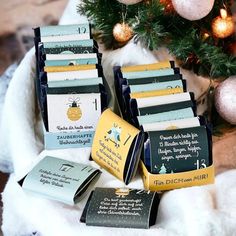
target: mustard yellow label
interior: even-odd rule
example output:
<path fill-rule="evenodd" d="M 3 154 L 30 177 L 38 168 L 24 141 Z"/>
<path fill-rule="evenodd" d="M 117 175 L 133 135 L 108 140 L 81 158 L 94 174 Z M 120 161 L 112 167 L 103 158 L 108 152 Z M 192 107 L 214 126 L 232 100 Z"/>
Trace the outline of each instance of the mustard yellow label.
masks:
<path fill-rule="evenodd" d="M 190 187 L 194 186 L 210 184 L 214 183 L 214 167 L 213 165 L 206 168 L 204 168 L 196 170 L 184 172 L 171 174 L 153 174 L 149 173 L 144 164 L 141 160 L 140 163 L 141 174 L 142 176 L 145 189 L 147 189 L 153 191 L 159 191 L 175 189 L 185 187 Z"/>
<path fill-rule="evenodd" d="M 96 162 L 103 168 L 121 180 L 125 181 L 124 180 L 123 174 L 129 150 L 133 141 L 137 135 L 140 131 L 118 116 L 109 109 L 106 109 L 102 114 L 98 123 L 93 142 L 92 149 L 92 159 Z"/>
<path fill-rule="evenodd" d="M 122 72 L 131 72 L 142 71 L 153 70 L 164 69 L 171 68 L 171 66 L 170 61 L 162 61 L 164 62 L 160 62 L 151 64 L 146 64 L 131 66 L 126 66 L 121 68 Z"/>
<path fill-rule="evenodd" d="M 45 66 L 44 69 L 45 72 L 61 72 L 70 71 L 85 70 L 96 69 L 96 65 L 94 64 L 91 64 L 87 65 L 77 65 L 61 66 Z"/>
<path fill-rule="evenodd" d="M 183 88 L 171 88 L 169 89 L 159 90 L 155 90 L 144 92 L 139 92 L 131 93 L 130 96 L 132 98 L 143 98 L 147 97 L 160 96 L 172 94 L 182 93 L 184 92 Z"/>

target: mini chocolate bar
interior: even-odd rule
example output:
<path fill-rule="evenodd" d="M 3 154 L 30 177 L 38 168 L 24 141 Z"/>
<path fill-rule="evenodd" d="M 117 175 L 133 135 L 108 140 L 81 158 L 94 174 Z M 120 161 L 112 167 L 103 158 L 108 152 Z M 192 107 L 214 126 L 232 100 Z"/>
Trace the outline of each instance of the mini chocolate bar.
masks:
<path fill-rule="evenodd" d="M 211 132 L 208 125 L 200 125 L 200 126 L 177 129 L 166 130 L 158 131 L 151 131 L 147 132 L 144 148 L 144 155 L 143 159 L 146 165 L 149 169 L 152 174 L 160 174 L 177 173 L 181 172 L 194 170 L 202 168 L 206 168 L 212 164 L 212 153 L 211 149 L 212 144 L 211 137 Z"/>
<path fill-rule="evenodd" d="M 99 120 L 94 137 L 92 148 L 91 156 L 93 160 L 103 168 L 119 179 L 123 181 L 127 185 L 129 183 L 136 173 L 137 168 L 140 158 L 142 148 L 143 144 L 143 132 L 133 126 L 118 116 L 109 109 L 106 109 L 102 114 Z"/>
<path fill-rule="evenodd" d="M 159 196 L 157 193 L 139 189 L 119 188 L 96 188 L 90 195 L 83 212 L 80 221 L 90 226 L 116 227 L 129 228 L 143 228 L 147 229 L 151 226 L 155 224 L 156 220 L 159 202 Z"/>

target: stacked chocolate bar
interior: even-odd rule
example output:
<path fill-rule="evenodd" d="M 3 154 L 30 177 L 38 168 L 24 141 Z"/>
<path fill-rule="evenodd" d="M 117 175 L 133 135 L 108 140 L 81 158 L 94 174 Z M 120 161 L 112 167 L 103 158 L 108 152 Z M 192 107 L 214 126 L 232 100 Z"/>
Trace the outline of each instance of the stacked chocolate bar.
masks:
<path fill-rule="evenodd" d="M 76 25 L 44 26 L 35 29 L 35 42 L 37 69 L 37 80 L 36 82 L 38 98 L 45 128 L 45 145 L 47 149 L 58 148 L 65 148 L 91 146 L 92 138 L 98 121 L 102 111 L 106 106 L 106 95 L 103 83 L 103 74 L 101 64 L 101 54 L 98 53 L 98 48 L 97 44 L 91 37 L 90 24 L 78 24 Z"/>
<path fill-rule="evenodd" d="M 179 68 L 176 68 L 174 62 L 170 61 L 165 61 L 152 64 L 118 67 L 114 67 L 115 83 L 116 93 L 122 115 L 128 121 L 145 132 L 145 137 L 142 160 L 149 172 L 153 174 L 164 174 L 185 172 L 202 168 L 206 168 L 212 164 L 211 141 L 211 132 L 208 124 L 204 118 L 196 115 L 196 103 L 194 99 L 194 94 L 186 91 L 186 81 L 180 73 Z"/>

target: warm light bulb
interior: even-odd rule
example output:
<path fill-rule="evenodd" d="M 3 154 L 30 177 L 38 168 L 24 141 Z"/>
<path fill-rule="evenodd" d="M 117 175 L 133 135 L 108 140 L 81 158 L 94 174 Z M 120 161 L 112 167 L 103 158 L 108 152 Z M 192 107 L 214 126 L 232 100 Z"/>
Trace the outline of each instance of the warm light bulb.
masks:
<path fill-rule="evenodd" d="M 224 9 L 220 9 L 220 14 L 222 19 L 226 19 L 227 17 L 227 11 Z"/>
<path fill-rule="evenodd" d="M 228 37 L 233 34 L 234 30 L 234 22 L 232 16 L 228 16 L 227 11 L 224 9 L 220 9 L 220 16 L 216 17 L 213 21 L 212 24 L 212 29 L 214 36 L 218 37 L 219 38 L 224 38 Z"/>

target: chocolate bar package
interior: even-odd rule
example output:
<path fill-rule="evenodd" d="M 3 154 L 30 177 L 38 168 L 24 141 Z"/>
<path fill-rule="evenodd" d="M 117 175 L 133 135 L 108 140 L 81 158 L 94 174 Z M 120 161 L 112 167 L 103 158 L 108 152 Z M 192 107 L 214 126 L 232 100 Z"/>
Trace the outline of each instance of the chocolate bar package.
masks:
<path fill-rule="evenodd" d="M 146 131 L 143 158 L 144 163 L 148 170 L 153 174 L 163 174 L 184 172 L 207 167 L 212 164 L 212 151 L 211 131 L 208 125 L 201 119 L 198 123 L 192 119 L 197 119 L 197 117 L 190 119 L 185 119 L 185 121 L 181 123 L 177 121 L 173 121 L 169 124 L 170 126 L 161 125 L 152 129 L 149 127 L 143 127 Z"/>
<path fill-rule="evenodd" d="M 80 201 L 91 188 L 98 179 L 101 173 L 101 171 L 90 166 L 84 164 L 80 164 L 50 156 L 46 156 L 22 179 L 19 182 L 23 189 L 31 194 L 34 194 L 38 196 L 47 198 L 65 203 L 71 205 L 73 205 Z"/>
<path fill-rule="evenodd" d="M 101 83 L 96 85 L 87 86 L 83 86 L 57 87 L 47 87 L 47 107 L 48 127 L 48 131 L 56 133 L 56 132 L 81 131 L 95 131 L 97 123 L 102 112 L 105 108 L 107 104 L 104 103 L 105 98 L 101 98 L 105 96 L 104 91 L 104 87 Z"/>
<path fill-rule="evenodd" d="M 175 66 L 175 62 L 173 61 L 157 61 L 159 62 L 148 64 L 134 65 L 122 66 L 121 69 L 122 73 L 129 72 L 147 71 L 153 70 L 157 70 L 170 68 L 174 68 Z"/>
<path fill-rule="evenodd" d="M 127 84 L 130 85 L 146 84 L 151 83 L 156 83 L 169 81 L 178 80 L 182 80 L 183 78 L 182 74 L 174 74 L 172 75 L 158 76 L 142 78 L 135 78 L 127 79 Z"/>
<path fill-rule="evenodd" d="M 159 202 L 159 195 L 155 192 L 148 191 L 136 189 L 122 188 L 96 188 L 91 194 L 88 200 L 81 217 L 80 221 L 84 223 L 89 226 L 117 227 L 124 228 L 142 228 L 147 229 L 151 226 L 154 225 L 156 220 Z"/>
<path fill-rule="evenodd" d="M 130 108 L 129 110 L 131 115 L 131 120 L 133 124 L 138 127 L 145 123 L 151 123 L 147 120 L 153 120 L 153 122 L 168 120 L 172 119 L 172 117 L 176 117 L 175 119 L 180 118 L 180 116 L 184 118 L 188 118 L 196 116 L 196 102 L 194 101 L 194 97 L 193 93 L 187 93 L 182 93 L 162 96 L 158 96 L 149 98 L 131 99 L 129 104 Z M 177 112 L 182 109 L 182 112 L 180 113 Z"/>
<path fill-rule="evenodd" d="M 46 38 L 47 37 L 51 37 L 54 42 L 58 41 L 58 38 L 65 36 L 67 36 L 71 38 L 71 36 L 76 35 L 82 36 L 81 37 L 81 39 L 90 39 L 91 37 L 91 26 L 87 23 L 82 23 L 84 24 L 65 25 L 47 26 L 43 26 L 35 28 L 34 31 L 35 37 L 38 37 L 45 40 L 42 41 L 47 41 Z M 60 39 L 63 41 L 68 41 L 64 38 Z"/>
<path fill-rule="evenodd" d="M 145 124 L 158 122 L 162 122 L 170 120 L 176 120 L 183 119 L 192 118 L 196 115 L 195 114 L 192 107 L 188 107 L 186 108 L 174 109 L 170 109 L 170 111 L 163 112 L 159 112 L 155 114 L 139 116 L 135 117 L 137 118 L 137 126 L 141 126 Z"/>
<path fill-rule="evenodd" d="M 167 94 L 178 94 L 186 90 L 186 85 L 184 80 L 176 80 L 174 81 L 162 82 L 158 83 L 129 86 L 127 85 L 122 85 L 122 95 L 120 103 L 121 109 L 126 119 L 133 124 L 133 117 L 135 120 L 134 111 L 132 99 L 136 98 L 136 99 L 140 98 L 141 99 L 146 97 L 147 94 L 147 98 L 152 97 L 159 97 L 157 96 L 163 97 Z M 153 89 L 157 89 L 158 90 L 153 90 Z M 133 92 L 132 94 L 132 90 L 133 88 Z"/>
<path fill-rule="evenodd" d="M 129 102 L 130 97 L 146 97 L 162 95 L 166 94 L 179 93 L 185 91 L 186 88 L 184 79 L 182 81 L 182 76 L 178 74 L 179 70 L 176 68 L 170 68 L 173 63 L 169 63 L 164 62 L 164 66 L 169 66 L 169 68 L 163 67 L 166 69 L 157 69 L 160 63 L 143 65 L 132 66 L 122 67 L 117 66 L 113 68 L 114 72 L 115 84 L 115 89 L 117 98 L 122 115 L 125 120 L 130 120 L 129 111 L 127 105 Z M 136 73 L 136 77 L 132 76 L 132 74 L 132 73 Z M 131 76 L 124 77 L 125 72 L 126 74 Z M 138 71 L 134 72 L 136 68 Z M 136 81 L 133 84 L 132 81 Z M 148 78 L 148 73 L 150 74 Z M 173 82 L 171 85 L 171 80 Z M 130 85 L 130 87 L 126 86 Z"/>
<path fill-rule="evenodd" d="M 143 132 L 133 126 L 114 113 L 110 109 L 106 109 L 102 114 L 99 120 L 96 130 L 92 146 L 92 151 L 91 156 L 93 160 L 103 168 L 119 179 L 123 181 L 126 185 L 129 183 L 136 173 L 137 168 L 140 158 L 141 152 L 143 145 Z"/>

